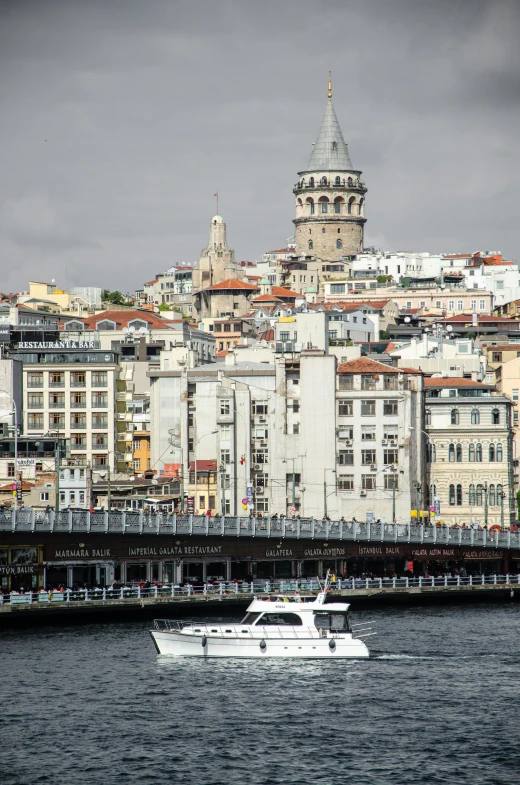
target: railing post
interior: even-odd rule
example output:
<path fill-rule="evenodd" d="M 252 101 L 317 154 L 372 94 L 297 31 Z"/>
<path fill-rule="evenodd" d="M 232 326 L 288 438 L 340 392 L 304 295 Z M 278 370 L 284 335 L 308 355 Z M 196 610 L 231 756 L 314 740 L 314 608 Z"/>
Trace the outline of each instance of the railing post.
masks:
<path fill-rule="evenodd" d="M 210 516 L 206 515 L 205 518 L 205 535 L 208 536 L 209 534 L 209 524 Z"/>
<path fill-rule="evenodd" d="M 481 576 L 481 585 L 485 585 L 485 576 L 483 573 Z"/>
<path fill-rule="evenodd" d="M 487 529 L 483 529 L 482 533 L 483 535 L 483 546 L 486 546 L 487 542 Z"/>
<path fill-rule="evenodd" d="M 470 532 L 470 543 L 473 547 L 474 541 L 474 531 L 473 527 L 471 527 Z"/>
<path fill-rule="evenodd" d="M 120 600 L 123 601 L 124 599 L 124 591 L 123 586 L 121 586 L 120 591 Z"/>
<path fill-rule="evenodd" d="M 154 587 L 155 591 L 154 595 L 156 599 L 158 596 L 158 587 L 156 584 Z"/>
<path fill-rule="evenodd" d="M 381 578 L 379 578 L 379 581 L 380 585 L 379 587 L 382 591 L 383 587 L 383 579 Z"/>
<path fill-rule="evenodd" d="M 11 511 L 11 519 L 12 531 L 14 532 L 16 529 L 16 510 L 13 508 Z"/>
<path fill-rule="evenodd" d="M 369 578 L 366 578 L 365 581 L 365 586 L 368 591 L 369 588 Z"/>
<path fill-rule="evenodd" d="M 91 514 L 89 509 L 86 513 L 86 529 L 89 534 L 91 530 Z"/>
<path fill-rule="evenodd" d="M 461 583 L 460 585 L 460 575 L 457 575 L 457 584 L 456 582 L 457 587 L 460 587 Z"/>
<path fill-rule="evenodd" d="M 85 592 L 85 596 L 84 600 L 87 601 L 88 601 L 89 597 L 88 593 L 88 589 L 86 587 Z"/>
<path fill-rule="evenodd" d="M 493 584 L 496 585 L 497 583 L 497 578 L 496 573 L 493 577 Z"/>
<path fill-rule="evenodd" d="M 239 537 L 240 535 L 240 518 L 237 514 L 236 519 L 236 536 Z"/>
<path fill-rule="evenodd" d="M 459 546 L 462 545 L 462 530 L 460 527 L 458 530 L 458 542 Z"/>
<path fill-rule="evenodd" d="M 141 588 L 139 584 L 137 587 L 137 598 L 140 599 L 141 597 Z"/>
<path fill-rule="evenodd" d="M 35 512 L 34 508 L 31 508 L 30 518 L 31 530 L 34 534 L 35 528 L 35 518 L 36 520 Z"/>
<path fill-rule="evenodd" d="M 124 509 L 121 514 L 122 533 L 125 533 L 126 531 L 126 512 Z"/>
<path fill-rule="evenodd" d="M 66 589 L 66 602 L 70 603 L 70 596 L 71 592 L 70 589 Z"/>
<path fill-rule="evenodd" d="M 407 576 L 405 580 L 406 580 L 406 588 L 409 588 L 409 577 Z"/>
<path fill-rule="evenodd" d="M 173 516 L 173 520 L 172 524 L 173 530 L 173 534 L 176 534 L 177 532 L 177 513 L 174 513 Z"/>
<path fill-rule="evenodd" d="M 469 577 L 469 585 L 472 586 L 473 586 L 473 577 L 471 574 Z"/>
<path fill-rule="evenodd" d="M 104 527 L 105 533 L 108 533 L 109 518 L 109 514 L 107 510 L 105 508 L 104 513 Z"/>
<path fill-rule="evenodd" d="M 423 544 L 424 542 L 424 534 L 425 526 L 426 525 L 422 524 L 420 526 L 420 543 Z"/>
<path fill-rule="evenodd" d="M 510 549 L 511 547 L 511 532 L 509 528 L 507 531 L 507 545 L 506 547 Z"/>
<path fill-rule="evenodd" d="M 419 576 L 419 588 L 422 588 L 422 576 Z"/>
<path fill-rule="evenodd" d="M 251 534 L 253 537 L 256 536 L 256 530 L 257 520 L 255 516 L 252 516 L 251 521 Z"/>
<path fill-rule="evenodd" d="M 434 587 L 435 587 L 435 580 L 434 576 L 432 576 L 431 581 L 431 586 Z"/>
<path fill-rule="evenodd" d="M 314 516 L 311 520 L 311 538 L 314 539 L 315 537 L 315 520 Z"/>
<path fill-rule="evenodd" d="M 103 596 L 102 598 L 104 602 L 106 599 L 106 587 L 103 587 Z"/>
<path fill-rule="evenodd" d="M 235 594 L 238 594 L 238 583 L 235 583 L 234 586 Z"/>
<path fill-rule="evenodd" d="M 72 512 L 69 508 L 67 518 L 68 518 L 67 522 L 68 528 L 69 533 L 72 533 Z"/>
<path fill-rule="evenodd" d="M 266 529 L 267 537 L 270 538 L 271 534 L 271 518 L 268 516 L 266 525 Z"/>
<path fill-rule="evenodd" d="M 395 522 L 393 523 L 394 533 L 394 541 L 397 542 L 398 538 L 398 526 L 397 522 Z"/>
<path fill-rule="evenodd" d="M 144 516 L 142 511 L 140 511 L 139 516 L 139 533 L 141 534 L 143 533 L 144 523 Z"/>
<path fill-rule="evenodd" d="M 219 593 L 221 597 L 223 594 L 223 590 L 224 586 L 222 582 L 220 582 L 219 585 Z"/>
<path fill-rule="evenodd" d="M 282 516 L 281 521 L 281 534 L 282 538 L 285 538 L 286 532 L 286 516 Z"/>
<path fill-rule="evenodd" d="M 189 534 L 192 535 L 193 533 L 193 514 L 189 514 L 188 519 L 189 517 L 189 523 L 188 521 L 189 529 Z"/>
<path fill-rule="evenodd" d="M 385 528 L 385 524 L 383 523 L 380 524 L 381 530 L 381 542 L 384 542 Z"/>
<path fill-rule="evenodd" d="M 370 541 L 371 539 L 371 524 L 370 520 L 367 524 L 367 541 Z"/>
<path fill-rule="evenodd" d="M 327 541 L 329 538 L 329 522 L 327 519 L 325 522 L 325 534 Z"/>
<path fill-rule="evenodd" d="M 434 545 L 437 541 L 437 526 L 435 525 L 433 525 L 433 536 L 432 538 Z"/>
<path fill-rule="evenodd" d="M 357 521 L 353 521 L 353 538 L 355 542 L 357 539 L 358 525 Z"/>
<path fill-rule="evenodd" d="M 54 510 L 49 513 L 49 529 L 52 533 L 54 530 L 55 518 L 56 518 Z"/>
<path fill-rule="evenodd" d="M 392 580 L 392 588 L 395 589 L 396 587 L 396 577 L 393 577 Z"/>

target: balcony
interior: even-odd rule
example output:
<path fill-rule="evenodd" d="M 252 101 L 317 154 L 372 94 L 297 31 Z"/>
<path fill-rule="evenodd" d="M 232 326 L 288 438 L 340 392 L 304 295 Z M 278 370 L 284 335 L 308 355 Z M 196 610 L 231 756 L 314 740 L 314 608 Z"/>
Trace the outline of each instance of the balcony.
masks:
<path fill-rule="evenodd" d="M 70 384 L 71 388 L 85 388 L 86 386 L 86 379 L 80 380 L 71 379 L 71 383 Z"/>
<path fill-rule="evenodd" d="M 52 388 L 64 388 L 65 384 L 64 380 L 58 381 L 52 381 L 52 379 L 49 383 L 49 387 Z"/>
<path fill-rule="evenodd" d="M 32 389 L 37 388 L 43 388 L 43 379 L 36 379 L 38 380 L 33 379 L 29 379 L 27 383 L 27 387 Z"/>
<path fill-rule="evenodd" d="M 50 401 L 49 404 L 49 409 L 58 409 L 65 408 L 65 402 L 63 401 Z"/>
<path fill-rule="evenodd" d="M 86 407 L 86 397 L 85 399 L 76 400 L 72 400 L 70 405 L 72 409 L 85 409 Z"/>
<path fill-rule="evenodd" d="M 102 398 L 93 398 L 92 401 L 92 408 L 108 408 L 108 399 L 109 398 L 106 397 Z"/>

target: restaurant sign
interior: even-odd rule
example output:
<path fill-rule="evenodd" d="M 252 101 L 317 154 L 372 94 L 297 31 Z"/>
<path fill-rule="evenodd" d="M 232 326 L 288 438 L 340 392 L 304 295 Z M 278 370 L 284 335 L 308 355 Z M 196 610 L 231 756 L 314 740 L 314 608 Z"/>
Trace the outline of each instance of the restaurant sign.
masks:
<path fill-rule="evenodd" d="M 28 575 L 31 574 L 38 573 L 43 571 L 43 565 L 8 565 L 6 566 L 0 566 L 0 576 Z"/>
<path fill-rule="evenodd" d="M 17 344 L 17 349 L 33 349 L 53 351 L 59 349 L 100 349 L 100 343 L 95 341 L 53 341 L 55 342 L 40 341 L 30 342 L 24 341 Z"/>

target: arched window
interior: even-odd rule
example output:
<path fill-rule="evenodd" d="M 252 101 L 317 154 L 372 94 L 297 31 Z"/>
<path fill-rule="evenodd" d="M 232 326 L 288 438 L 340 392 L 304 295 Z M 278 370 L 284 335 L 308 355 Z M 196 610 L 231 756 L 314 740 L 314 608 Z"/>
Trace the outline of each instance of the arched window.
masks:
<path fill-rule="evenodd" d="M 498 408 L 496 408 L 492 410 L 492 424 L 496 425 L 500 424 L 500 412 Z"/>
<path fill-rule="evenodd" d="M 335 141 L 332 142 L 332 147 L 333 151 L 336 151 L 337 149 L 337 142 Z"/>
<path fill-rule="evenodd" d="M 354 208 L 356 200 L 354 196 L 350 198 L 348 202 L 348 214 L 354 214 Z"/>
<path fill-rule="evenodd" d="M 115 330 L 116 328 L 116 323 L 110 320 L 104 320 L 97 323 L 96 324 L 96 329 L 104 331 L 109 330 Z"/>
<path fill-rule="evenodd" d="M 462 462 L 462 446 L 461 444 L 457 444 L 456 447 L 456 462 Z"/>
<path fill-rule="evenodd" d="M 502 444 L 497 444 L 496 447 L 496 461 L 498 462 L 502 462 L 503 460 L 503 451 Z"/>
<path fill-rule="evenodd" d="M 361 217 L 362 214 L 364 202 L 364 199 L 362 198 L 359 203 L 358 209 L 358 213 Z"/>
<path fill-rule="evenodd" d="M 482 462 L 483 458 L 482 446 L 480 443 L 476 445 L 476 462 Z"/>
<path fill-rule="evenodd" d="M 335 200 L 334 205 L 334 211 L 336 214 L 340 214 L 341 212 L 341 201 L 339 200 Z"/>
<path fill-rule="evenodd" d="M 339 239 L 337 239 L 336 243 L 336 247 L 337 249 L 341 249 L 343 248 L 343 244 L 341 240 Z"/>
<path fill-rule="evenodd" d="M 341 182 L 340 176 L 336 176 L 335 179 L 335 184 L 336 186 L 340 186 Z"/>
<path fill-rule="evenodd" d="M 452 409 L 451 412 L 451 425 L 458 425 L 460 420 L 459 412 L 458 409 Z"/>
<path fill-rule="evenodd" d="M 480 411 L 477 409 L 473 409 L 471 413 L 471 424 L 475 425 L 476 424 L 480 424 Z"/>
<path fill-rule="evenodd" d="M 490 484 L 488 490 L 488 497 L 489 505 L 491 506 L 495 506 L 496 504 L 496 497 L 495 484 Z"/>
<path fill-rule="evenodd" d="M 455 485 L 451 484 L 449 487 L 449 505 L 451 506 L 455 506 L 455 498 L 456 500 L 455 491 Z"/>
<path fill-rule="evenodd" d="M 457 506 L 461 506 L 463 502 L 462 497 L 463 497 L 462 490 L 462 486 L 463 485 L 459 484 L 456 487 L 456 502 Z"/>
<path fill-rule="evenodd" d="M 495 460 L 495 446 L 492 444 L 490 444 L 489 447 L 489 460 L 490 462 L 494 462 Z"/>
<path fill-rule="evenodd" d="M 65 329 L 67 330 L 82 331 L 85 329 L 85 325 L 83 322 L 71 320 L 65 324 Z"/>
<path fill-rule="evenodd" d="M 321 202 L 321 212 L 322 214 L 326 214 L 328 211 L 328 200 L 326 199 L 322 199 Z"/>
<path fill-rule="evenodd" d="M 310 187 L 314 187 L 314 177 L 311 176 L 309 179 L 309 185 Z"/>
<path fill-rule="evenodd" d="M 322 176 L 321 181 L 321 185 L 327 185 L 327 178 L 326 176 Z"/>
<path fill-rule="evenodd" d="M 128 327 L 132 327 L 136 330 L 141 329 L 141 328 L 148 329 L 148 324 L 146 321 L 139 319 L 135 319 L 135 320 L 128 322 Z"/>
<path fill-rule="evenodd" d="M 454 444 L 450 444 L 449 447 L 449 462 L 455 462 L 455 446 Z"/>
<path fill-rule="evenodd" d="M 501 484 L 497 484 L 496 503 L 497 505 L 501 506 L 503 503 L 504 497 L 505 495 L 503 491 L 503 487 Z"/>
<path fill-rule="evenodd" d="M 297 205 L 301 207 L 303 203 L 302 202 L 301 198 L 298 198 L 297 203 L 299 204 Z"/>
<path fill-rule="evenodd" d="M 353 181 L 352 177 L 348 177 L 347 182 L 348 186 L 352 186 L 353 185 Z"/>
<path fill-rule="evenodd" d="M 469 462 L 475 462 L 475 445 L 470 443 L 468 451 L 468 456 Z"/>
<path fill-rule="evenodd" d="M 431 425 L 431 410 L 427 409 L 425 411 L 425 425 Z"/>
<path fill-rule="evenodd" d="M 309 250 L 313 250 L 313 242 L 311 239 L 308 243 L 308 248 Z"/>
<path fill-rule="evenodd" d="M 476 505 L 478 506 L 482 506 L 483 504 L 483 488 L 482 484 L 478 484 L 476 488 Z"/>
<path fill-rule="evenodd" d="M 475 503 L 475 488 L 474 484 L 470 484 L 469 489 L 469 505 L 474 505 Z"/>

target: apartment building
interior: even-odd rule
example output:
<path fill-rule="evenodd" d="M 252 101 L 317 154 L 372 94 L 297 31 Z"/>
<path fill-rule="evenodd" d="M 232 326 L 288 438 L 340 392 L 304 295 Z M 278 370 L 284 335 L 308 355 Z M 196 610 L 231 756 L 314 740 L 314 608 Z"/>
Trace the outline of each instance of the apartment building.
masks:
<path fill-rule="evenodd" d="M 428 495 L 423 506 L 433 505 L 436 500 L 440 511 L 440 518 L 450 525 L 477 522 L 481 524 L 509 526 L 515 516 L 512 452 L 511 401 L 504 395 L 496 392 L 493 384 L 476 382 L 471 379 L 431 377 L 425 380 L 425 428 L 427 435 L 427 485 Z"/>
<path fill-rule="evenodd" d="M 124 468 L 131 460 L 131 452 L 126 455 L 124 442 L 118 444 L 117 424 L 118 408 L 124 414 L 126 406 L 126 394 L 123 383 L 119 383 L 120 357 L 116 352 L 99 350 L 94 344 L 79 344 L 84 348 L 71 348 L 66 346 L 66 342 L 58 342 L 37 348 L 19 349 L 14 356 L 23 362 L 23 432 L 32 437 L 48 434 L 57 434 L 70 441 L 70 454 L 77 464 L 90 465 L 93 470 Z"/>

